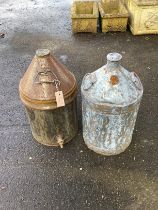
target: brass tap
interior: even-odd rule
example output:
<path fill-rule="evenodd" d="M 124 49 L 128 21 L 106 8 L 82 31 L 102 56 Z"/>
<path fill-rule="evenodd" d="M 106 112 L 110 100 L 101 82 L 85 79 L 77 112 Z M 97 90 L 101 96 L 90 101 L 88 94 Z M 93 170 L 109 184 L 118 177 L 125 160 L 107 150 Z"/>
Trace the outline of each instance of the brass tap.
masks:
<path fill-rule="evenodd" d="M 56 140 L 57 138 L 57 143 L 59 144 L 60 148 L 63 148 L 64 141 L 61 136 L 62 135 L 57 135 Z"/>

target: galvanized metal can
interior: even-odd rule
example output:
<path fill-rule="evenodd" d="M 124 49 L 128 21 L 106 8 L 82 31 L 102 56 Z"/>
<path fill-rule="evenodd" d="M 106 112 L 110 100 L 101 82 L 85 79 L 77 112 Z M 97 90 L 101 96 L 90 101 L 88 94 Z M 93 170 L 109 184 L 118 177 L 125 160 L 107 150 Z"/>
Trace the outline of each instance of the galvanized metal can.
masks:
<path fill-rule="evenodd" d="M 63 66 L 55 57 L 51 55 L 49 50 L 45 49 L 40 49 L 36 51 L 36 54 L 31 63 L 20 82 L 19 87 L 20 97 L 26 108 L 26 111 L 30 122 L 32 133 L 35 139 L 42 144 L 49 146 L 59 146 L 62 148 L 64 144 L 71 140 L 76 134 L 78 126 L 77 125 L 76 101 L 77 89 L 77 84 L 74 75 Z"/>
<path fill-rule="evenodd" d="M 107 155 L 116 155 L 124 151 L 129 145 L 132 139 L 132 136 L 139 107 L 143 93 L 143 87 L 141 82 L 138 76 L 134 72 L 130 72 L 125 69 L 120 65 L 121 55 L 117 53 L 111 53 L 107 55 L 107 64 L 96 71 L 92 73 L 87 74 L 83 79 L 81 87 L 82 101 L 82 109 L 83 131 L 83 137 L 86 144 L 90 149 L 100 154 Z"/>

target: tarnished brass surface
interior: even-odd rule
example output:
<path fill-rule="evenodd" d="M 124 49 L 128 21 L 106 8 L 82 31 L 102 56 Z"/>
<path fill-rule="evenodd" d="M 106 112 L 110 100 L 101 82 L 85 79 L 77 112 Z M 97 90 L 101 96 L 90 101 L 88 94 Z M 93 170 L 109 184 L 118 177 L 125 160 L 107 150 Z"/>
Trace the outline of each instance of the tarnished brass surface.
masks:
<path fill-rule="evenodd" d="M 57 108 L 55 94 L 58 90 L 63 92 L 64 98 L 66 104 L 71 102 L 73 100 L 77 93 L 77 85 L 76 80 L 73 74 L 67 70 L 67 68 L 59 62 L 58 61 L 54 56 L 50 55 L 50 54 L 49 50 L 37 50 L 36 55 L 33 59 L 31 63 L 20 82 L 19 88 L 20 96 L 21 99 L 25 105 L 29 107 L 34 109 L 45 110 L 53 109 Z M 56 82 L 59 83 L 56 87 Z"/>

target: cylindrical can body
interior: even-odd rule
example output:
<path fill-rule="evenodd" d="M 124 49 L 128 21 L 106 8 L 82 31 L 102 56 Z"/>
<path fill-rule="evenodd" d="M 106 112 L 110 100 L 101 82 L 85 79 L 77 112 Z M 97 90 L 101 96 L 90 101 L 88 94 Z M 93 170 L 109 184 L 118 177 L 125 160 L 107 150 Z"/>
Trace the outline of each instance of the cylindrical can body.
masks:
<path fill-rule="evenodd" d="M 129 145 L 131 143 L 133 130 L 135 125 L 136 120 L 140 102 L 138 102 L 132 106 L 132 108 L 124 110 L 123 109 L 118 111 L 109 111 L 108 112 L 106 108 L 99 109 L 94 105 L 89 103 L 84 97 L 82 100 L 82 107 L 83 113 L 82 117 L 83 123 L 83 137 L 85 142 L 89 149 L 93 150 L 97 153 L 104 155 L 115 155 L 119 154 L 125 150 Z"/>
<path fill-rule="evenodd" d="M 72 139 L 76 135 L 77 131 L 77 113 L 76 105 L 77 87 L 77 83 L 74 75 L 64 66 L 52 55 L 51 55 L 49 50 L 45 49 L 40 49 L 36 51 L 36 54 L 31 63 L 20 82 L 19 87 L 20 98 L 25 106 L 27 114 L 29 119 L 32 132 L 35 139 L 42 144 L 49 146 L 59 146 L 63 149 L 63 145 Z"/>
<path fill-rule="evenodd" d="M 63 140 L 63 144 L 67 143 L 69 141 L 76 135 L 77 131 L 77 121 L 76 104 L 76 100 L 75 100 L 70 103 L 65 106 L 66 107 L 61 107 L 57 109 L 53 110 L 37 110 L 26 107 L 27 114 L 29 119 L 32 132 L 34 138 L 40 143 L 49 146 L 59 146 L 58 138 L 60 138 Z"/>
<path fill-rule="evenodd" d="M 139 78 L 134 72 L 130 72 L 125 69 L 121 66 L 119 62 L 123 56 L 117 53 L 111 53 L 107 55 L 107 64 L 99 69 L 91 73 L 86 74 L 82 82 L 81 89 L 82 99 L 83 137 L 87 147 L 100 154 L 107 155 L 115 155 L 119 154 L 125 150 L 129 145 L 132 139 L 132 136 L 139 107 L 143 93 L 143 87 Z"/>

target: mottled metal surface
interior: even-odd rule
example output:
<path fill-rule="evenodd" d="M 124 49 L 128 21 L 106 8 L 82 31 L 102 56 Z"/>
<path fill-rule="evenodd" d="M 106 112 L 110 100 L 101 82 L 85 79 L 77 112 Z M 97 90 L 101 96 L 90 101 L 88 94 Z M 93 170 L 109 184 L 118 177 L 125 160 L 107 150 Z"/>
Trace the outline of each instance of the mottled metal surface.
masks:
<path fill-rule="evenodd" d="M 107 114 L 104 112 L 99 111 L 99 112 L 94 109 L 93 110 L 85 100 L 83 103 L 83 135 L 85 142 L 89 148 L 100 154 L 107 155 L 115 155 L 120 153 L 124 151 L 129 145 L 131 143 L 132 135 L 136 119 L 139 106 L 139 102 L 135 107 L 134 111 L 121 114 Z"/>
<path fill-rule="evenodd" d="M 74 101 L 64 107 L 59 108 L 54 110 L 36 110 L 29 108 L 26 107 L 27 114 L 30 122 L 32 133 L 35 139 L 40 143 L 49 146 L 60 146 L 60 144 L 59 139 L 63 141 L 62 145 L 63 144 L 64 144 L 71 140 L 77 133 L 77 123 L 76 104 L 76 100 L 74 100 Z"/>
<path fill-rule="evenodd" d="M 132 135 L 136 120 L 139 107 L 143 92 L 143 88 L 140 80 L 136 74 L 132 72 L 131 73 L 124 69 L 119 63 L 122 56 L 116 53 L 110 53 L 107 57 L 108 60 L 107 65 L 102 67 L 98 70 L 92 73 L 85 76 L 83 80 L 81 88 L 82 96 L 83 135 L 85 142 L 89 148 L 93 150 L 98 153 L 105 155 L 115 155 L 120 153 L 124 151 L 129 145 L 132 139 Z"/>

